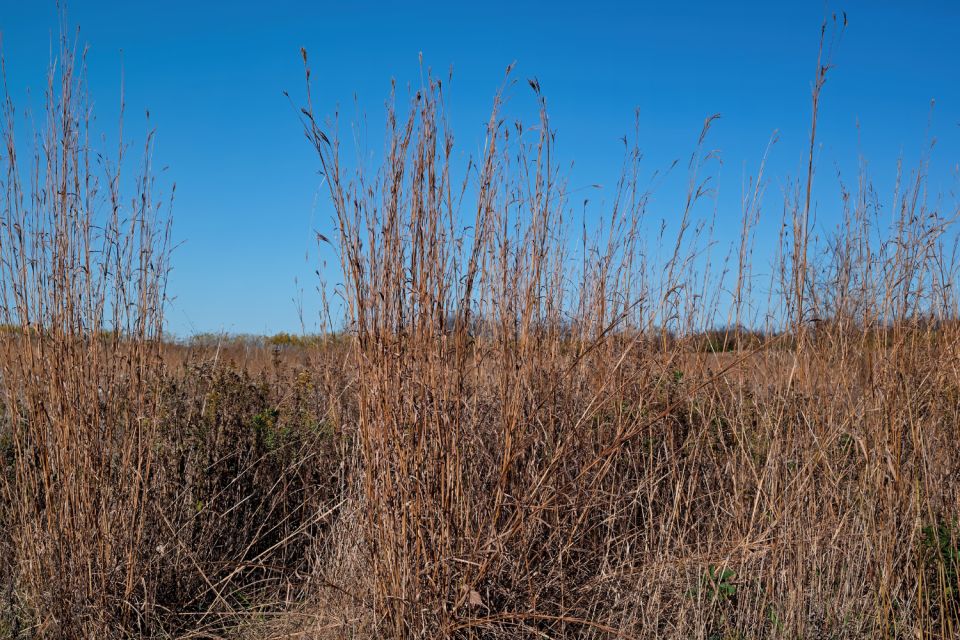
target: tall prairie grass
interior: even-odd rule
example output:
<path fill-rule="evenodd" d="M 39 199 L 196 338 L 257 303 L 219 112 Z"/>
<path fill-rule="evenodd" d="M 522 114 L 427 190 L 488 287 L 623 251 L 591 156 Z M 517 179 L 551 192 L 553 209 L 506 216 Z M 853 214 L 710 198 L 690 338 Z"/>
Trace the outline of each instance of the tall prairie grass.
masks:
<path fill-rule="evenodd" d="M 45 613 L 46 623 L 38 631 L 76 637 L 96 637 L 112 628 L 137 628 L 138 601 L 144 599 L 150 552 L 145 543 L 151 522 L 148 486 L 154 471 L 154 442 L 158 426 L 161 383 L 160 344 L 169 250 L 169 229 L 154 194 L 150 169 L 151 140 L 147 140 L 141 175 L 127 176 L 123 139 L 113 161 L 105 160 L 91 145 L 91 110 L 83 78 L 84 56 L 67 37 L 62 39 L 45 88 L 42 129 L 36 133 L 30 158 L 30 143 L 18 145 L 16 111 L 8 96 L 4 104 L 2 231 L 0 238 L 0 294 L 4 330 L 0 342 L 3 403 L 15 469 L 5 495 L 15 577 L 26 610 Z"/>
<path fill-rule="evenodd" d="M 555 138 L 538 83 L 530 83 L 542 108 L 531 128 L 508 124 L 496 95 L 480 158 L 458 175 L 440 81 L 427 77 L 402 116 L 389 111 L 384 161 L 375 174 L 345 169 L 335 128 L 316 117 L 309 92 L 302 114 L 306 135 L 315 147 L 337 220 L 346 306 L 354 343 L 359 478 L 347 497 L 358 505 L 342 527 L 357 544 L 319 569 L 332 580 L 346 561 L 357 572 L 349 585 L 365 592 L 370 634 L 392 637 L 951 637 L 959 632 L 957 589 L 957 337 L 953 223 L 959 210 L 926 200 L 926 166 L 901 172 L 892 203 L 880 203 L 867 174 L 843 197 L 841 225 L 824 243 L 811 238 L 817 114 L 830 63 L 836 23 L 825 25 L 813 90 L 808 172 L 785 201 L 778 262 L 764 299 L 754 299 L 749 250 L 759 211 L 759 194 L 745 201 L 739 259 L 730 283 L 703 272 L 706 226 L 692 218 L 696 203 L 707 193 L 708 119 L 687 168 L 690 184 L 674 240 L 659 238 L 667 260 L 654 263 L 646 232 L 648 194 L 638 183 L 640 153 L 628 147 L 621 179 L 600 232 L 575 252 L 567 186 L 555 160 Z M 704 341 L 710 321 L 736 315 L 732 328 Z M 722 285 L 735 293 L 728 312 L 714 291 Z M 740 322 L 766 316 L 753 334 Z"/>
<path fill-rule="evenodd" d="M 826 24 L 813 87 L 807 171 L 785 194 L 778 238 L 759 237 L 767 180 L 764 157 L 737 214 L 742 236 L 724 255 L 698 211 L 711 186 L 710 117 L 686 166 L 689 191 L 677 206 L 675 236 L 656 230 L 641 172 L 640 140 L 627 141 L 622 172 L 600 222 L 586 229 L 557 158 L 557 141 L 538 82 L 530 81 L 540 113 L 532 124 L 508 120 L 503 90 L 495 96 L 480 155 L 463 166 L 445 113 L 444 82 L 427 74 L 404 108 L 391 99 L 382 162 L 372 170 L 349 162 L 332 125 L 314 108 L 309 67 L 301 121 L 323 174 L 338 231 L 329 241 L 339 253 L 344 318 L 338 333 L 253 339 L 206 336 L 181 345 L 162 340 L 166 277 L 170 264 L 169 219 L 150 177 L 148 141 L 141 179 L 120 174 L 125 147 L 107 164 L 92 146 L 81 58 L 65 39 L 50 75 L 44 124 L 30 164 L 21 159 L 12 102 L 5 103 L 0 260 L 3 490 L 0 634 L 13 637 L 600 638 L 952 638 L 960 634 L 960 331 L 956 294 L 956 204 L 928 194 L 927 166 L 901 167 L 891 201 L 882 201 L 865 170 L 837 203 L 841 223 L 826 238 L 813 235 L 816 127 L 832 52 L 835 24 Z M 774 247 L 774 268 L 755 268 L 755 243 Z"/>

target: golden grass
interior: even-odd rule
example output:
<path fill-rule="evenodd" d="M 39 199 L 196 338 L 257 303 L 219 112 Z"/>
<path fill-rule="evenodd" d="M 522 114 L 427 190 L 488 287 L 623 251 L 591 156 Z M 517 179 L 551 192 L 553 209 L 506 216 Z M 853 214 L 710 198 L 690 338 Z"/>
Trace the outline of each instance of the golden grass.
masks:
<path fill-rule="evenodd" d="M 842 223 L 827 243 L 810 238 L 813 153 L 805 180 L 786 199 L 776 267 L 762 295 L 750 262 L 763 184 L 745 201 L 735 267 L 705 271 L 703 257 L 712 242 L 693 215 L 706 187 L 708 119 L 688 165 L 690 192 L 680 208 L 677 238 L 648 237 L 637 147 L 627 147 L 623 173 L 600 234 L 581 237 L 553 151 L 555 141 L 543 97 L 536 126 L 506 125 L 497 95 L 481 155 L 463 175 L 454 158 L 439 81 L 428 76 L 402 117 L 390 109 L 386 156 L 374 175 L 346 168 L 334 129 L 315 116 L 309 89 L 301 123 L 316 151 L 337 218 L 346 316 L 343 333 L 308 339 L 200 339 L 182 346 L 160 342 L 168 247 L 163 219 L 150 207 L 127 209 L 108 173 L 107 198 L 74 196 L 92 191 L 80 98 L 68 64 L 50 90 L 48 144 L 38 152 L 43 180 L 23 188 L 8 118 L 2 241 L 3 499 L 0 526 L 9 536 L 0 631 L 21 637 L 583 638 L 954 638 L 960 631 L 960 335 L 951 242 L 957 210 L 926 201 L 924 166 L 898 184 L 889 225 L 866 175 L 842 203 Z M 830 52 L 819 62 L 813 97 L 815 121 Z M 135 202 L 153 203 L 151 182 L 142 180 Z M 651 241 L 667 248 L 663 264 L 652 259 Z M 729 311 L 715 292 L 734 291 Z"/>

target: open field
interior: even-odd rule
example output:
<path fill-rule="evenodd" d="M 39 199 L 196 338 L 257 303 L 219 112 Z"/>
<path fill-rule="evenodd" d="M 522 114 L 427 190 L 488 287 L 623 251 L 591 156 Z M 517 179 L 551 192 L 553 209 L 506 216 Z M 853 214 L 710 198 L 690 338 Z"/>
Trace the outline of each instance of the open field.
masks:
<path fill-rule="evenodd" d="M 774 268 L 759 282 L 751 259 L 759 196 L 745 199 L 741 237 L 720 270 L 703 266 L 710 243 L 692 212 L 705 191 L 703 146 L 689 157 L 690 192 L 679 212 L 677 238 L 646 233 L 647 192 L 637 179 L 638 148 L 627 144 L 617 195 L 595 233 L 580 229 L 551 151 L 555 139 L 538 85 L 539 120 L 526 128 L 507 123 L 497 96 L 482 152 L 464 172 L 453 159 L 439 81 L 428 76 L 407 106 L 389 111 L 386 154 L 371 174 L 344 161 L 335 129 L 316 112 L 306 51 L 307 88 L 298 114 L 321 169 L 340 235 L 329 239 L 342 261 L 335 277 L 344 314 L 328 311 L 322 333 L 312 337 L 163 339 L 166 280 L 172 261 L 167 203 L 155 191 L 146 150 L 139 180 L 93 160 L 80 62 L 66 40 L 51 76 L 40 145 L 15 139 L 13 106 L 7 102 L 0 211 L 0 388 L 0 638 L 697 638 L 715 640 L 774 638 L 958 638 L 960 629 L 960 330 L 956 292 L 956 203 L 926 194 L 925 167 L 904 168 L 892 202 L 882 202 L 865 174 L 836 206 L 843 219 L 831 238 L 813 238 L 811 217 L 818 101 L 828 67 L 825 59 L 814 81 L 808 171 L 784 197 L 782 230 Z"/>

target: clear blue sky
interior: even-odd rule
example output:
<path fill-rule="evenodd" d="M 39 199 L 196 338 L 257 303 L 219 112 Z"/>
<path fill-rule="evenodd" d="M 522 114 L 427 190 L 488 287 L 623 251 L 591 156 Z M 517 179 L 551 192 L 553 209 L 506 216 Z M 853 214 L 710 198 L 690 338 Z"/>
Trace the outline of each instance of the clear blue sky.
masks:
<path fill-rule="evenodd" d="M 303 95 L 301 45 L 310 51 L 318 110 L 329 114 L 338 103 L 351 115 L 354 93 L 373 130 L 379 130 L 391 77 L 402 86 L 419 80 L 418 52 L 436 71 L 454 67 L 454 81 L 447 96 L 460 151 L 473 154 L 482 140 L 484 119 L 508 62 L 518 62 L 511 106 L 524 113 L 534 102 L 524 79 L 536 75 L 546 95 L 563 159 L 576 162 L 571 187 L 601 183 L 609 196 L 621 159 L 620 137 L 632 129 L 634 108 L 641 113 L 641 141 L 650 171 L 690 154 L 705 116 L 721 112 L 709 142 L 724 158 L 719 180 L 720 241 L 736 238 L 742 175 L 753 174 L 773 130 L 781 132 L 768 167 L 772 177 L 762 230 L 774 243 L 784 177 L 801 175 L 819 28 L 827 8 L 819 2 L 563 3 L 364 3 L 205 1 L 117 2 L 73 0 L 68 17 L 90 45 L 89 77 L 101 127 L 108 127 L 116 113 L 122 57 L 129 114 L 150 110 L 159 137 L 155 160 L 177 184 L 175 235 L 183 243 L 175 252 L 168 325 L 178 335 L 207 331 L 268 333 L 299 330 L 296 279 L 302 284 L 309 331 L 317 308 L 313 229 L 329 231 L 331 213 L 320 187 L 315 156 L 303 138 L 295 114 L 281 92 Z M 937 187 L 952 190 L 960 147 L 960 3 L 874 0 L 831 4 L 829 11 L 845 9 L 850 20 L 822 101 L 820 180 L 834 184 L 838 166 L 851 182 L 859 152 L 868 158 L 880 188 L 889 190 L 898 155 L 914 162 L 925 145 L 927 126 L 939 141 L 933 157 Z M 11 90 L 16 98 L 37 103 L 58 19 L 53 1 L 0 0 L 0 28 Z M 653 214 L 670 220 L 681 203 L 680 185 L 665 184 L 654 202 Z M 142 117 L 130 117 L 127 130 L 142 137 Z M 820 224 L 830 226 L 830 207 L 821 202 Z M 931 122 L 930 99 L 937 101 Z"/>

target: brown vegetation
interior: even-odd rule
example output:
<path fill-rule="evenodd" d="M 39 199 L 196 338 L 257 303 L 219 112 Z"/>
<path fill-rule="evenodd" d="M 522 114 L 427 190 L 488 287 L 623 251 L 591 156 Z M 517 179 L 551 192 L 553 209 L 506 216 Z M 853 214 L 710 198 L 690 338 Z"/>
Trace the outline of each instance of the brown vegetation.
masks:
<path fill-rule="evenodd" d="M 66 43 L 57 75 L 51 72 L 45 144 L 37 151 L 37 178 L 24 187 L 8 102 L 0 248 L 5 331 L 0 332 L 4 419 L 0 429 L 3 481 L 0 635 L 55 638 L 158 637 L 755 638 L 953 638 L 960 632 L 960 345 L 951 226 L 958 212 L 926 202 L 924 166 L 904 177 L 888 210 L 864 176 L 841 203 L 842 221 L 834 237 L 819 245 L 809 237 L 812 169 L 786 202 L 777 268 L 763 295 L 755 295 L 750 253 L 763 184 L 745 203 L 729 311 L 719 297 L 722 270 L 704 268 L 705 232 L 693 216 L 705 188 L 707 122 L 688 167 L 691 191 L 681 207 L 678 238 L 645 235 L 647 193 L 639 182 L 639 151 L 628 146 L 621 180 L 601 231 L 577 241 L 544 98 L 536 127 L 506 126 L 496 96 L 481 157 L 461 176 L 443 113 L 441 83 L 428 77 L 404 115 L 389 113 L 387 155 L 375 176 L 345 169 L 334 129 L 319 122 L 309 98 L 301 114 L 307 138 L 316 148 L 338 221 L 346 331 L 308 339 L 160 341 L 169 244 L 148 172 L 125 197 L 114 165 L 96 170 L 84 132 L 87 109 Z M 669 248 L 663 265 L 652 262 L 650 241 Z M 814 114 L 827 72 L 821 62 L 814 91 Z"/>

